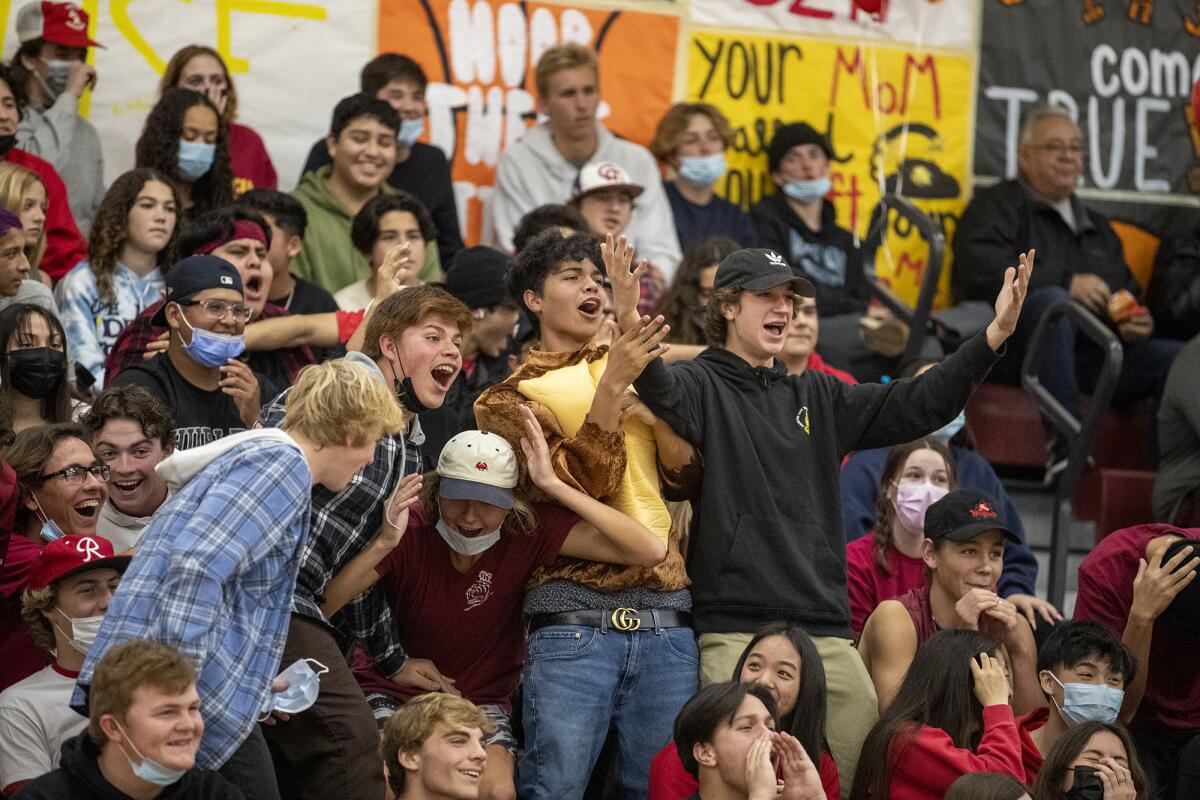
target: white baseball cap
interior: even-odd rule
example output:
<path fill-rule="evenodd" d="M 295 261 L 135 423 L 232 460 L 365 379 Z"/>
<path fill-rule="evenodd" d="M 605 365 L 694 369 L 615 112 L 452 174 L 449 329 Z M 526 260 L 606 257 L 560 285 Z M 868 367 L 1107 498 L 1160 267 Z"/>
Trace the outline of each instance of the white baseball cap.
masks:
<path fill-rule="evenodd" d="M 456 435 L 445 444 L 439 457 L 436 472 L 440 478 L 438 493 L 445 499 L 481 501 L 507 510 L 513 508 L 513 490 L 519 479 L 518 460 L 512 446 L 502 436 L 482 430 L 468 430 Z"/>
<path fill-rule="evenodd" d="M 608 161 L 600 161 L 585 165 L 579 172 L 574 187 L 574 196 L 578 198 L 594 191 L 616 188 L 628 191 L 632 197 L 636 197 L 643 192 L 643 187 L 630 179 L 626 171 L 618 164 Z"/>

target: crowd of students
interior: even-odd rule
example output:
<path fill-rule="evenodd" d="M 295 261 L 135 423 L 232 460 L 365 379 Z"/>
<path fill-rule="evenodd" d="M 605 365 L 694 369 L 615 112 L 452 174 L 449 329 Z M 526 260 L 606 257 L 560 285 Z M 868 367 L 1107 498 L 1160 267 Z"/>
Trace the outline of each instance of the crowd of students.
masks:
<path fill-rule="evenodd" d="M 282 193 L 263 139 L 236 119 L 238 93 L 218 52 L 190 45 L 170 59 L 130 170 L 106 186 L 97 131 L 77 113 L 80 95 L 99 77 L 87 63 L 87 13 L 69 3 L 29 2 L 17 11 L 20 50 L 0 73 L 0 705 L 0 794 L 17 798 L 582 798 L 859 800 L 1192 798 L 1200 784 L 1200 682 L 1185 655 L 1200 635 L 1199 532 L 1196 406 L 1193 345 L 1159 337 L 1105 220 L 1074 197 L 1082 151 L 1075 122 L 1054 108 L 1031 113 L 1020 135 L 1021 178 L 979 193 L 955 236 L 955 295 L 979 310 L 977 330 L 906 365 L 873 332 L 904 327 L 876 304 L 857 238 L 838 226 L 829 194 L 832 144 L 806 123 L 779 125 L 766 148 L 773 192 L 746 212 L 714 194 L 734 132 L 715 106 L 677 103 L 661 120 L 649 151 L 604 128 L 595 53 L 577 44 L 549 47 L 535 67 L 541 120 L 501 155 L 491 219 L 500 248 L 463 246 L 446 156 L 423 141 L 427 76 L 410 57 L 384 53 L 364 66 L 358 91 L 339 102 L 293 193 Z M 1035 594 L 1036 566 L 1017 510 L 990 464 L 975 451 L 962 409 L 981 380 L 1012 379 L 1039 315 L 1070 297 L 1110 322 L 1128 351 L 1119 400 L 1162 397 L 1160 520 L 1110 534 L 1082 562 L 1073 620 Z M 1095 355 L 1064 321 L 1045 371 L 1068 410 L 1094 377 Z M 1051 434 L 1047 478 L 1061 470 L 1065 443 Z"/>

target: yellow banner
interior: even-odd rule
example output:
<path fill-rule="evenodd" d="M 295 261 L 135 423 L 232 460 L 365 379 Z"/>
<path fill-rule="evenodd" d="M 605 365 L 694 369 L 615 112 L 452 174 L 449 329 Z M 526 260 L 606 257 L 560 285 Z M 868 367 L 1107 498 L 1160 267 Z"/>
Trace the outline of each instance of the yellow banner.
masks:
<path fill-rule="evenodd" d="M 695 32 L 689 42 L 687 99 L 715 104 L 727 115 L 736 132 L 735 142 L 727 156 L 730 170 L 720 187 L 726 198 L 747 207 L 775 190 L 767 169 L 766 149 L 777 125 L 805 121 L 828 136 L 834 151 L 831 176 L 839 224 L 865 238 L 881 195 L 889 191 L 901 193 L 933 217 L 949 242 L 968 196 L 973 106 L 971 60 L 967 55 L 949 55 L 888 46 L 837 43 L 807 38 Z M 926 264 L 927 249 L 919 234 L 893 212 L 888 220 L 887 243 L 876 259 L 877 276 L 910 303 L 915 299 Z M 943 266 L 940 299 L 948 300 L 949 259 Z"/>

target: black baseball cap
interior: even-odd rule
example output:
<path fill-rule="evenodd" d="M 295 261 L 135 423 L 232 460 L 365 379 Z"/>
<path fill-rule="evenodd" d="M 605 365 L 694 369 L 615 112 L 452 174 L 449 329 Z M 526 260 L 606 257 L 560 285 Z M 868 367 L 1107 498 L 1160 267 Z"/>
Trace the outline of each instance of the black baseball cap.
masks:
<path fill-rule="evenodd" d="M 166 327 L 165 309 L 168 303 L 184 300 L 202 291 L 219 288 L 235 290 L 239 293 L 243 293 L 243 284 L 237 269 L 229 262 L 219 257 L 210 255 L 193 255 L 179 261 L 170 267 L 165 279 L 166 290 L 163 303 L 151 320 L 151 324 L 158 327 Z"/>
<path fill-rule="evenodd" d="M 797 275 L 784 257 L 773 250 L 765 249 L 743 249 L 730 254 L 720 263 L 715 279 L 715 289 L 731 288 L 755 291 L 765 290 L 790 281 L 798 295 L 809 298 L 816 297 L 815 288 L 807 279 Z"/>
<path fill-rule="evenodd" d="M 924 532 L 926 537 L 935 541 L 943 539 L 956 542 L 968 541 L 988 531 L 996 530 L 1002 533 L 1006 539 L 1015 544 L 1021 544 L 1021 538 L 1004 526 L 997 502 L 989 493 L 974 489 L 961 489 L 949 493 L 931 505 L 926 511 Z"/>
<path fill-rule="evenodd" d="M 455 254 L 452 264 L 445 278 L 445 289 L 471 309 L 490 308 L 512 301 L 506 289 L 506 277 L 511 265 L 511 258 L 501 251 L 485 246 L 473 246 L 461 250 Z"/>

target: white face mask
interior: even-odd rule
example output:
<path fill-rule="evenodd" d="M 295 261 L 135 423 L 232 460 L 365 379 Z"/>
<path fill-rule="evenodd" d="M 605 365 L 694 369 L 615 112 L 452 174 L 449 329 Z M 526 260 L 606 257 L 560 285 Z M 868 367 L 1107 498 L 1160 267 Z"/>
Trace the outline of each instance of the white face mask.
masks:
<path fill-rule="evenodd" d="M 135 763 L 133 759 L 125 750 L 123 745 L 118 744 L 129 763 L 134 775 L 145 782 L 158 786 L 169 786 L 177 782 L 186 774 L 187 770 L 175 770 L 143 756 L 118 721 L 118 727 L 126 741 L 140 760 L 140 763 Z"/>
<path fill-rule="evenodd" d="M 102 623 L 104 619 L 103 615 L 84 618 L 69 618 L 60 608 L 53 609 L 69 621 L 74 636 L 70 636 L 55 624 L 54 626 L 64 637 L 68 638 L 72 647 L 82 654 L 86 654 L 90 648 L 95 642 Z"/>
<path fill-rule="evenodd" d="M 481 554 L 499 541 L 501 534 L 499 528 L 489 533 L 471 537 L 464 536 L 449 526 L 443 519 L 439 518 L 435 526 L 438 532 L 449 547 L 456 552 L 462 555 L 471 556 Z"/>

